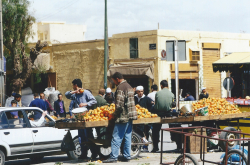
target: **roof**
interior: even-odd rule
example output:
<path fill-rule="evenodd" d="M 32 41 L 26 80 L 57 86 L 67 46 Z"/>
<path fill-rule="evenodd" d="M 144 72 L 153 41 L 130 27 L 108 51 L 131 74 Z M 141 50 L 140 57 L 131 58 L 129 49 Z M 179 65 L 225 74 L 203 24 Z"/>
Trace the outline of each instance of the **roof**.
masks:
<path fill-rule="evenodd" d="M 236 69 L 246 69 L 248 70 L 250 66 L 250 52 L 236 52 L 229 55 L 214 62 L 213 63 L 213 70 L 214 72 L 221 71 L 219 72 L 226 71 L 232 71 Z"/>

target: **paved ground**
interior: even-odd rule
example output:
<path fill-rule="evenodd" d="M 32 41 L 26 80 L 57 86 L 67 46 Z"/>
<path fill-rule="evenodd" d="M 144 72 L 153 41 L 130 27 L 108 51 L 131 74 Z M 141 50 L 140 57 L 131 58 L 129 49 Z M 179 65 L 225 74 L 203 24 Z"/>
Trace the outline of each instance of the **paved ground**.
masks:
<path fill-rule="evenodd" d="M 65 155 L 58 155 L 47 157 L 45 157 L 40 163 L 36 163 L 34 164 L 45 165 L 53 165 L 63 163 L 63 165 L 68 165 L 72 164 L 79 165 L 93 165 L 93 163 L 83 162 L 83 160 L 73 161 L 68 160 L 66 153 Z M 119 164 L 138 165 L 155 165 L 160 163 L 160 153 L 141 153 L 139 157 L 137 159 L 133 160 L 128 163 L 118 162 Z M 176 160 L 176 158 L 181 154 L 177 153 L 173 153 L 170 151 L 176 149 L 176 147 L 175 143 L 170 143 L 170 135 L 168 132 L 164 132 L 164 143 L 165 141 L 163 148 L 164 152 L 163 157 L 163 162 L 172 162 Z M 33 164 L 35 163 L 31 163 L 29 159 L 24 159 L 22 160 L 14 160 L 6 162 L 6 165 L 26 165 Z M 207 160 L 220 161 L 220 157 L 222 153 L 208 153 L 206 156 Z M 199 155 L 196 154 L 195 156 L 199 161 Z M 166 124 L 162 126 L 165 128 L 169 126 Z M 149 149 L 151 152 L 152 147 L 150 144 Z M 89 155 L 90 157 L 90 152 Z"/>

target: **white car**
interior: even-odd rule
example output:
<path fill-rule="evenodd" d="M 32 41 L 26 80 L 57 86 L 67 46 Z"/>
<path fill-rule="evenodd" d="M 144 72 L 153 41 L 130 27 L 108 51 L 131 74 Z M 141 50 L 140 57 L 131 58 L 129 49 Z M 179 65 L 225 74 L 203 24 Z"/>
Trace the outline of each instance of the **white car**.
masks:
<path fill-rule="evenodd" d="M 28 114 L 42 114 L 43 111 L 41 109 L 34 107 L 22 107 L 18 108 L 8 107 L 2 107 L 0 110 L 0 165 L 4 164 L 6 159 L 7 160 L 29 157 L 32 160 L 40 160 L 45 156 L 59 154 L 64 154 L 66 153 L 61 151 L 61 145 L 64 138 L 68 130 L 64 129 L 58 129 L 52 126 L 56 121 L 48 115 L 46 117 L 47 121 L 43 123 L 43 126 L 37 127 L 32 127 L 28 118 Z M 67 152 L 68 157 L 71 159 L 77 159 L 81 154 L 81 148 L 78 139 L 78 134 L 77 130 L 72 130 L 74 131 L 70 131 L 75 145 L 76 150 Z M 13 118 L 12 112 L 18 113 L 18 118 Z M 46 125 L 50 123 L 50 127 Z"/>

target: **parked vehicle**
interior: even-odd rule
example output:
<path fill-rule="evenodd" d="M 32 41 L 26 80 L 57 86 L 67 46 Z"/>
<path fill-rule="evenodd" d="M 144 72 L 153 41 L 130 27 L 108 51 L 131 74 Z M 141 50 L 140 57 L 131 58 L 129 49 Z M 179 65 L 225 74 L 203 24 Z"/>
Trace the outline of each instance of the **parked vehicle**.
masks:
<path fill-rule="evenodd" d="M 66 153 L 61 151 L 61 145 L 64 138 L 68 130 L 66 129 L 58 129 L 54 127 L 56 121 L 50 116 L 48 115 L 44 118 L 46 119 L 41 126 L 33 127 L 31 126 L 32 114 L 42 114 L 43 111 L 41 109 L 34 107 L 22 107 L 18 108 L 8 107 L 2 107 L 0 110 L 0 165 L 4 164 L 6 160 L 16 159 L 21 158 L 29 158 L 32 160 L 41 160 L 45 156 L 53 155 L 58 154 L 64 154 Z M 67 152 L 70 159 L 76 159 L 80 156 L 81 152 L 80 146 L 77 135 L 79 134 L 74 130 L 70 131 L 75 144 L 76 150 Z M 11 112 L 14 112 L 15 110 L 17 115 L 18 113 L 18 118 L 11 115 Z"/>

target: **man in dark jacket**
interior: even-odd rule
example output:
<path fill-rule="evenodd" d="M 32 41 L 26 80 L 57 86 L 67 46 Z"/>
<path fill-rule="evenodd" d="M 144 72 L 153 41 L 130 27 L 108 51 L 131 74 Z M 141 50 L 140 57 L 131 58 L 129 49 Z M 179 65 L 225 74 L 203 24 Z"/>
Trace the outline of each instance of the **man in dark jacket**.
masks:
<path fill-rule="evenodd" d="M 133 89 L 127 82 L 123 77 L 121 73 L 117 72 L 112 75 L 112 79 L 113 81 L 117 86 L 117 88 L 115 94 L 115 103 L 116 109 L 114 113 L 115 120 L 115 124 L 112 137 L 111 144 L 111 151 L 110 158 L 102 162 L 105 163 L 112 163 L 117 162 L 118 157 L 120 149 L 121 143 L 124 142 L 123 151 L 123 159 L 122 157 L 121 161 L 129 162 L 131 158 L 130 156 L 131 146 L 132 124 L 132 120 L 136 120 L 137 118 L 137 112 L 135 108 L 134 96 L 134 92 Z"/>
<path fill-rule="evenodd" d="M 150 112 L 153 105 L 154 105 L 154 101 L 150 98 L 144 95 L 144 90 L 143 86 L 138 86 L 136 89 L 137 94 L 134 97 L 136 106 L 138 104 L 142 107 L 148 109 Z M 148 125 L 141 124 L 139 125 L 134 126 L 134 129 L 136 129 L 136 131 L 142 138 L 143 142 L 147 143 L 148 141 L 149 135 L 150 126 Z M 143 147 L 143 151 L 146 152 L 148 152 L 148 148 L 145 144 Z"/>
<path fill-rule="evenodd" d="M 204 87 L 203 86 L 202 91 L 199 97 L 200 100 L 204 98 L 208 98 L 209 96 L 209 95 L 206 91 L 206 87 Z"/>
<path fill-rule="evenodd" d="M 186 99 L 185 97 L 184 101 L 195 101 L 194 97 L 192 96 L 190 92 L 187 92 L 186 95 Z"/>
<path fill-rule="evenodd" d="M 60 94 L 62 93 L 58 94 L 58 100 L 54 102 L 54 109 L 56 112 L 58 117 L 64 117 L 65 118 L 66 117 L 66 113 L 64 103 L 62 99 L 62 94 Z"/>
<path fill-rule="evenodd" d="M 39 98 L 39 94 L 37 93 L 35 93 L 34 96 L 34 100 L 30 103 L 29 107 L 38 107 L 44 111 L 48 110 L 47 109 L 47 107 L 45 103 L 42 99 Z M 34 120 L 40 119 L 42 115 L 42 113 L 37 112 L 39 111 L 34 111 Z"/>

